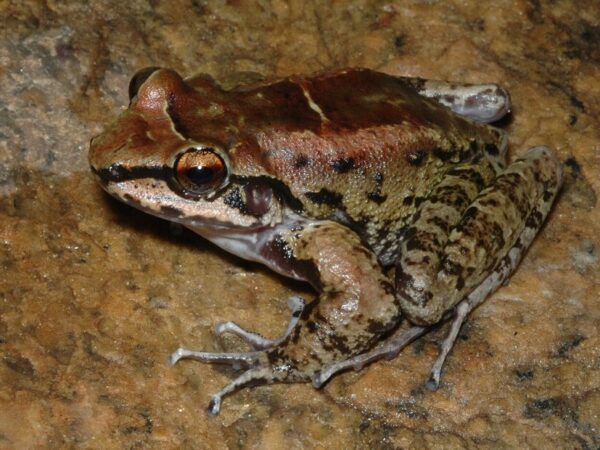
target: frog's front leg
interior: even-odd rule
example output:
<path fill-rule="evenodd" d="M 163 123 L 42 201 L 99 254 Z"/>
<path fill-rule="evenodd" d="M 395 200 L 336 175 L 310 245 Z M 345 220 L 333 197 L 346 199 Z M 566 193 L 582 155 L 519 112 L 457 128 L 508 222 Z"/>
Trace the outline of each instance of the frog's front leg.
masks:
<path fill-rule="evenodd" d="M 542 224 L 561 185 L 562 176 L 561 167 L 555 156 L 546 147 L 538 147 L 531 150 L 501 173 L 464 208 L 459 208 L 469 196 L 465 195 L 461 202 L 456 202 L 456 196 L 474 187 L 472 181 L 456 179 L 456 192 L 450 196 L 444 182 L 453 183 L 452 178 L 447 177 L 422 206 L 413 225 L 406 233 L 396 271 L 396 291 L 403 311 L 413 323 L 426 325 L 438 322 L 457 305 L 456 317 L 448 337 L 442 346 L 440 356 L 435 364 L 428 385 L 433 388 L 437 387 L 444 361 L 467 314 L 510 275 Z"/>
<path fill-rule="evenodd" d="M 363 246 L 358 236 L 347 228 L 335 222 L 323 221 L 299 226 L 293 225 L 280 230 L 266 243 L 261 251 L 264 257 L 273 260 L 281 272 L 288 270 L 301 275 L 319 291 L 318 298 L 305 306 L 301 313 L 292 319 L 288 332 L 282 339 L 270 341 L 235 326 L 227 326 L 225 331 L 233 331 L 261 350 L 241 353 L 220 353 L 198 352 L 182 349 L 177 350 L 172 357 L 172 364 L 183 358 L 191 358 L 206 362 L 229 364 L 233 366 L 248 368 L 243 374 L 212 397 L 208 412 L 218 414 L 222 397 L 249 384 L 262 384 L 278 382 L 296 382 L 309 381 L 317 376 L 322 368 L 366 352 L 386 333 L 396 326 L 400 319 L 400 310 L 390 281 L 382 272 L 376 258 L 370 250 Z"/>

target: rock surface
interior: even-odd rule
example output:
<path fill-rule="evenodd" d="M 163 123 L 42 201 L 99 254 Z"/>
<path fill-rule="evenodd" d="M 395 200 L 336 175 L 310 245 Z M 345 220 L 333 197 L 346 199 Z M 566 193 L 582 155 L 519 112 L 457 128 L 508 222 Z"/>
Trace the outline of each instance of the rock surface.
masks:
<path fill-rule="evenodd" d="M 351 0 L 343 2 L 264 1 L 44 2 L 0 2 L 3 31 L 0 46 L 0 448 L 450 448 L 600 448 L 600 210 L 597 203 L 600 181 L 600 10 L 596 0 L 402 1 Z M 550 218 L 510 282 L 472 313 L 451 356 L 438 392 L 428 392 L 423 385 L 445 327 L 414 343 L 394 360 L 376 363 L 361 372 L 342 374 L 318 392 L 309 385 L 275 385 L 246 390 L 227 398 L 220 416 L 210 419 L 204 411 L 210 395 L 235 375 L 232 370 L 186 361 L 170 369 L 165 357 L 181 344 L 200 349 L 242 349 L 239 340 L 215 338 L 212 329 L 218 321 L 231 319 L 273 338 L 285 328 L 288 313 L 285 299 L 295 292 L 310 298 L 311 291 L 226 254 L 194 235 L 114 202 L 101 192 L 87 169 L 87 142 L 126 105 L 127 80 L 137 69 L 150 65 L 171 67 L 186 75 L 203 71 L 226 83 L 255 74 L 271 77 L 349 66 L 362 66 L 396 74 L 472 82 L 499 82 L 512 92 L 513 116 L 502 124 L 510 133 L 512 157 L 537 144 L 550 144 L 565 162 L 567 182 Z"/>

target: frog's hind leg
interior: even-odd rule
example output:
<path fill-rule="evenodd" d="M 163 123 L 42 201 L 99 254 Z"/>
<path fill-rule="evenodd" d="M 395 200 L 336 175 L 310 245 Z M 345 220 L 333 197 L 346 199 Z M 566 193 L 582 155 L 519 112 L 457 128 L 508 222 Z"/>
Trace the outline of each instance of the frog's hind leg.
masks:
<path fill-rule="evenodd" d="M 453 346 L 461 327 L 469 313 L 506 280 L 517 266 L 525 250 L 529 247 L 539 228 L 540 223 L 547 214 L 555 197 L 545 196 L 529 215 L 533 219 L 527 222 L 518 240 L 508 253 L 500 262 L 494 271 L 463 300 L 456 306 L 448 334 L 441 345 L 440 352 L 432 368 L 426 385 L 429 390 L 438 390 L 442 369 L 448 355 Z M 401 349 L 418 337 L 428 332 L 431 327 L 414 326 L 398 335 L 388 340 L 383 344 L 366 353 L 354 357 L 347 360 L 330 365 L 319 372 L 313 377 L 313 385 L 318 388 L 336 373 L 349 369 L 360 370 L 367 364 L 382 358 L 389 359 L 395 358 Z"/>
<path fill-rule="evenodd" d="M 239 389 L 250 385 L 286 382 L 308 382 L 324 367 L 369 351 L 385 335 L 393 330 L 400 320 L 400 311 L 391 282 L 381 269 L 375 255 L 365 247 L 357 234 L 339 223 L 330 221 L 315 221 L 281 234 L 281 242 L 289 242 L 289 246 L 278 246 L 282 251 L 281 255 L 289 259 L 289 250 L 293 247 L 293 259 L 303 262 L 307 277 L 319 291 L 318 297 L 303 308 L 300 300 L 296 298 L 290 302 L 293 310 L 292 317 L 285 337 L 276 341 L 270 341 L 233 325 L 224 326 L 224 331 L 232 330 L 256 347 L 270 347 L 260 350 L 239 353 L 211 352 L 197 352 L 179 348 L 171 357 L 172 365 L 182 358 L 190 358 L 209 363 L 220 363 L 247 370 L 243 374 L 212 397 L 209 409 L 210 414 L 217 414 L 223 397 Z"/>
<path fill-rule="evenodd" d="M 313 374 L 312 383 L 314 387 L 319 388 L 329 379 L 337 373 L 350 369 L 357 371 L 361 370 L 366 365 L 380 359 L 392 359 L 396 357 L 400 351 L 414 340 L 428 331 L 430 327 L 413 326 L 407 330 L 401 332 L 397 335 L 385 341 L 386 342 L 369 351 L 339 362 L 334 363 Z"/>
<path fill-rule="evenodd" d="M 541 226 L 551 207 L 562 181 L 561 167 L 555 156 L 545 147 L 536 147 L 514 162 L 483 189 L 464 211 L 460 220 L 452 226 L 436 218 L 437 210 L 424 208 L 417 220 L 435 227 L 410 233 L 402 244 L 403 253 L 396 270 L 397 282 L 396 289 L 403 311 L 413 323 L 424 325 L 438 322 L 446 312 L 456 307 L 456 315 L 448 336 L 442 345 L 440 356 L 434 365 L 428 384 L 432 389 L 438 386 L 443 364 L 455 340 L 461 325 L 468 313 L 509 277 Z M 424 264 L 425 259 L 435 264 Z"/>
<path fill-rule="evenodd" d="M 455 342 L 461 327 L 469 313 L 484 300 L 490 294 L 496 290 L 512 273 L 520 261 L 524 252 L 530 245 L 538 230 L 537 226 L 526 226 L 515 244 L 492 273 L 463 300 L 458 304 L 454 311 L 454 315 L 448 334 L 441 345 L 440 352 L 431 370 L 426 386 L 431 390 L 437 390 L 440 382 L 442 369 L 446 359 Z M 551 206 L 552 200 L 541 204 L 530 216 L 544 217 Z"/>
<path fill-rule="evenodd" d="M 232 321 L 220 323 L 215 327 L 215 332 L 219 335 L 226 333 L 234 334 L 242 339 L 254 350 L 263 350 L 274 346 L 280 343 L 290 334 L 297 324 L 299 320 L 305 304 L 304 300 L 301 297 L 293 296 L 288 299 L 288 305 L 291 311 L 291 316 L 286 330 L 280 338 L 275 340 L 268 339 L 256 333 L 247 330 Z"/>
<path fill-rule="evenodd" d="M 449 331 L 441 346 L 439 355 L 433 365 L 426 385 L 429 390 L 438 390 L 442 369 L 446 359 L 455 342 L 461 327 L 469 313 L 506 280 L 514 270 L 520 261 L 524 252 L 529 246 L 536 235 L 541 223 L 551 207 L 554 197 L 547 196 L 541 198 L 541 200 L 528 216 L 532 219 L 526 222 L 525 227 L 515 244 L 501 261 L 493 272 L 482 282 L 463 300 L 456 306 Z M 414 326 L 370 351 L 341 362 L 330 365 L 313 376 L 313 385 L 319 389 L 327 380 L 337 373 L 348 369 L 361 370 L 365 365 L 382 358 L 389 359 L 395 358 L 401 349 L 420 336 L 428 332 L 432 327 Z"/>
<path fill-rule="evenodd" d="M 435 80 L 407 79 L 410 84 L 423 96 L 434 99 L 457 114 L 479 123 L 491 123 L 500 119 L 510 111 L 510 96 L 506 90 L 495 84 L 458 84 Z"/>

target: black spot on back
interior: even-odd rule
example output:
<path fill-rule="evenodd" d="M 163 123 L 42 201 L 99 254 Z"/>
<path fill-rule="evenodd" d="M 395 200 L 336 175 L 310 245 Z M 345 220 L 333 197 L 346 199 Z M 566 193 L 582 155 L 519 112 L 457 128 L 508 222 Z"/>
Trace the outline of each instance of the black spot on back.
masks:
<path fill-rule="evenodd" d="M 334 171 L 338 173 L 343 173 L 347 172 L 353 168 L 354 166 L 354 162 L 353 158 L 343 158 L 341 159 L 335 160 L 331 165 Z"/>
<path fill-rule="evenodd" d="M 294 167 L 298 169 L 304 167 L 308 164 L 308 158 L 306 155 L 302 155 L 302 154 L 297 156 L 294 162 Z"/>
<path fill-rule="evenodd" d="M 478 213 L 478 208 L 474 206 L 470 206 L 464 213 L 461 219 L 461 224 L 465 223 L 472 218 Z"/>
<path fill-rule="evenodd" d="M 449 274 L 452 275 L 460 276 L 461 275 L 463 271 L 463 267 L 448 259 L 444 259 L 441 264 L 443 268 L 444 271 Z"/>
<path fill-rule="evenodd" d="M 396 36 L 394 40 L 394 46 L 397 48 L 395 49 L 400 49 L 405 46 L 406 39 L 405 35 L 401 34 L 401 35 Z"/>
<path fill-rule="evenodd" d="M 585 107 L 583 102 L 574 95 L 571 95 L 570 98 L 570 104 L 581 111 L 585 112 Z"/>
<path fill-rule="evenodd" d="M 382 196 L 380 193 L 376 192 L 370 192 L 368 193 L 367 194 L 367 198 L 377 204 L 380 204 L 384 202 L 387 198 L 387 196 Z"/>
<path fill-rule="evenodd" d="M 327 205 L 333 207 L 341 207 L 343 206 L 342 202 L 343 198 L 342 194 L 331 191 L 323 187 L 320 191 L 316 192 L 308 192 L 304 194 L 309 200 L 316 204 L 322 204 Z"/>

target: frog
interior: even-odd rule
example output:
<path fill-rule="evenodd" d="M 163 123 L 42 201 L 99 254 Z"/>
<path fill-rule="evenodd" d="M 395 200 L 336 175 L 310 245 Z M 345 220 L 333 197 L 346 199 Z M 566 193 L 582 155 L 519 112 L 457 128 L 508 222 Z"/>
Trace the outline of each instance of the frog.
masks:
<path fill-rule="evenodd" d="M 510 94 L 497 84 L 466 84 L 391 75 L 364 68 L 341 69 L 224 87 L 209 75 L 200 74 L 185 78 L 168 68 L 150 67 L 135 73 L 129 85 L 129 107 L 90 144 L 89 161 L 94 176 L 109 194 L 141 211 L 180 224 L 236 256 L 262 264 L 279 274 L 312 285 L 317 295 L 309 301 L 296 295 L 288 299 L 291 314 L 285 333 L 272 340 L 230 321 L 217 324 L 215 334 L 230 333 L 242 339 L 249 349 L 238 352 L 208 352 L 179 348 L 169 357 L 172 365 L 185 358 L 234 367 L 243 372 L 209 399 L 208 414 L 219 415 L 223 398 L 239 389 L 262 384 L 308 382 L 318 389 L 337 373 L 397 356 L 404 347 L 444 321 L 451 322 L 425 385 L 433 390 L 439 388 L 443 365 L 468 314 L 510 277 L 548 215 L 562 184 L 562 168 L 555 153 L 544 145 L 530 148 L 509 164 L 507 131 L 492 125 L 511 111 Z"/>

